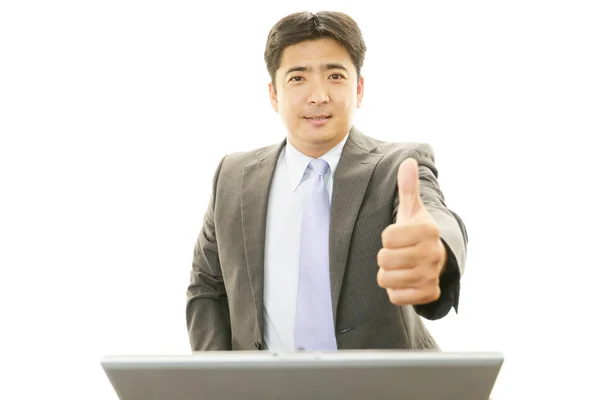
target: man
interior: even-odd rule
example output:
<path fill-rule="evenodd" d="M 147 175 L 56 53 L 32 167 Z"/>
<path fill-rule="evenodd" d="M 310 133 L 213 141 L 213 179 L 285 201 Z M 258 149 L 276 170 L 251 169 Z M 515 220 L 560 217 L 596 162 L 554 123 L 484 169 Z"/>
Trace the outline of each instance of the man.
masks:
<path fill-rule="evenodd" d="M 437 345 L 420 318 L 439 319 L 458 306 L 460 281 L 465 265 L 467 234 L 462 220 L 445 206 L 430 145 L 415 143 L 385 143 L 362 134 L 351 122 L 363 96 L 364 80 L 360 73 L 366 49 L 359 27 L 348 15 L 334 12 L 295 13 L 280 20 L 269 33 L 264 57 L 271 77 L 269 92 L 273 109 L 279 113 L 288 134 L 284 142 L 250 152 L 230 154 L 221 159 L 214 176 L 212 195 L 195 248 L 186 308 L 187 325 L 192 351 L 269 349 L 275 351 L 357 349 L 437 349 Z"/>

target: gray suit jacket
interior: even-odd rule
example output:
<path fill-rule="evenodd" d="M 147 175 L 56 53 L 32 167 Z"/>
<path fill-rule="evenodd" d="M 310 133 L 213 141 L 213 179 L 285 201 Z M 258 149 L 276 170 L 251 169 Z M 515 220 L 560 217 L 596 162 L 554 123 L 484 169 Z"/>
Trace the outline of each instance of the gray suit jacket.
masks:
<path fill-rule="evenodd" d="M 457 311 L 461 277 L 464 270 L 467 238 L 465 227 L 459 216 L 448 209 L 438 184 L 433 152 L 429 145 L 416 143 L 386 143 L 366 136 L 352 126 L 335 174 L 332 198 L 330 228 L 330 261 L 331 293 L 338 349 L 438 349 L 437 345 L 420 318 L 437 319 L 446 315 L 453 306 Z M 192 351 L 211 350 L 249 350 L 264 349 L 263 334 L 263 268 L 266 221 L 270 184 L 284 142 L 254 151 L 227 155 L 221 160 L 214 175 L 212 195 L 194 251 L 190 283 L 187 290 L 186 319 Z M 395 306 L 389 300 L 386 291 L 377 285 L 377 254 L 381 247 L 381 232 L 394 221 L 399 203 L 397 177 L 399 165 L 410 156 L 419 162 L 421 198 L 437 223 L 448 254 L 447 270 L 440 280 L 441 298 L 434 303 L 417 306 Z"/>

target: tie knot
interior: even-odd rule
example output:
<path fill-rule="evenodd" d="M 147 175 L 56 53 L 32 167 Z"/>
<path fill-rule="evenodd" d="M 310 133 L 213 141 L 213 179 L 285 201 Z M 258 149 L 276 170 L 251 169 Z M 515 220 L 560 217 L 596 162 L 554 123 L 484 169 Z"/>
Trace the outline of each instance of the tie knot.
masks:
<path fill-rule="evenodd" d="M 317 174 L 321 176 L 322 176 L 326 173 L 329 168 L 329 164 L 324 160 L 320 159 L 314 159 L 316 160 L 312 160 L 309 164 L 309 168 L 310 168 Z"/>

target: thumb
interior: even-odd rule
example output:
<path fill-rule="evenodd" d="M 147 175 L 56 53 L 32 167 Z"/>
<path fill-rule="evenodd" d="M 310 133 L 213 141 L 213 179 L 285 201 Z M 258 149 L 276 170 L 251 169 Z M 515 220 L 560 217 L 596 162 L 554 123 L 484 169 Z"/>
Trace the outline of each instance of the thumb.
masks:
<path fill-rule="evenodd" d="M 398 173 L 399 208 L 396 222 L 398 223 L 403 220 L 409 220 L 414 216 L 424 207 L 420 198 L 418 162 L 412 158 L 408 158 L 400 165 Z"/>

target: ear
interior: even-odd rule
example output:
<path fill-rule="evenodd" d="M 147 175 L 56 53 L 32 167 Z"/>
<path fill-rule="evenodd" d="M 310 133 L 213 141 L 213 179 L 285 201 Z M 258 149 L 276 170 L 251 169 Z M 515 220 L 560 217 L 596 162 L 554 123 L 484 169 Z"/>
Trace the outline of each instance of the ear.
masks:
<path fill-rule="evenodd" d="M 359 108 L 361 104 L 364 93 L 364 80 L 363 76 L 361 76 L 358 81 L 357 88 L 357 108 Z"/>
<path fill-rule="evenodd" d="M 271 81 L 268 85 L 269 89 L 269 95 L 272 107 L 275 112 L 278 112 L 278 105 L 277 94 L 275 86 Z"/>

